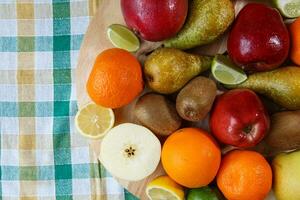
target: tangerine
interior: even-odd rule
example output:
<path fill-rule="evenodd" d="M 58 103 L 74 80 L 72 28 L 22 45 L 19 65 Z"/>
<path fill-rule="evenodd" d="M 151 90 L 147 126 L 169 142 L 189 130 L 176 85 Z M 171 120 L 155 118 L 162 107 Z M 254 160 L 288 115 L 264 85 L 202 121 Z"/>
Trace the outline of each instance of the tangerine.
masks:
<path fill-rule="evenodd" d="M 222 160 L 220 168 L 217 177 L 217 184 L 219 188 L 227 199 L 234 200 L 263 200 L 267 195 L 271 189 L 272 185 L 272 171 L 270 166 L 266 160 L 262 155 L 258 153 L 253 151 L 239 150 L 235 150 L 228 153 Z"/>
<path fill-rule="evenodd" d="M 201 129 L 195 128 L 184 128 L 177 131 L 168 137 L 163 146 L 161 158 L 163 167 L 168 175 L 175 181 L 181 185 L 190 188 L 196 188 L 208 185 L 215 177 L 219 168 L 221 160 L 221 153 L 220 149 L 217 144 L 214 140 L 208 133 Z"/>
<path fill-rule="evenodd" d="M 132 54 L 125 50 L 116 48 L 111 48 L 113 49 L 108 49 L 99 54 L 96 59 L 94 65 L 87 82 L 86 88 L 88 93 L 90 97 L 95 103 L 105 107 L 112 108 L 118 108 L 128 104 L 132 101 L 142 92 L 144 83 L 143 85 L 142 71 L 141 66 L 136 58 Z"/>

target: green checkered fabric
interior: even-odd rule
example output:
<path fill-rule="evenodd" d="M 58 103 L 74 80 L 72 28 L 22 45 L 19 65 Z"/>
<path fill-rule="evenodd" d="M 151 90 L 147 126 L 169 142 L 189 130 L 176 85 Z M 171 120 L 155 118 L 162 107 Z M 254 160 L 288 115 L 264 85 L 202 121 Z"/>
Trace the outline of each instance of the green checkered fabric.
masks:
<path fill-rule="evenodd" d="M 126 199 L 136 199 L 120 186 L 105 170 L 100 164 L 89 147 L 87 140 L 79 135 L 74 127 L 74 116 L 77 110 L 75 83 L 75 70 L 79 49 L 85 31 L 92 15 L 96 9 L 97 1 L 93 0 L 88 1 L 78 0 L 71 1 L 65 0 L 0 0 L 0 134 L 0 200 L 7 200 L 34 200 L 38 199 L 47 200 L 64 200 L 73 199 L 77 200 L 99 199 L 103 200 Z"/>

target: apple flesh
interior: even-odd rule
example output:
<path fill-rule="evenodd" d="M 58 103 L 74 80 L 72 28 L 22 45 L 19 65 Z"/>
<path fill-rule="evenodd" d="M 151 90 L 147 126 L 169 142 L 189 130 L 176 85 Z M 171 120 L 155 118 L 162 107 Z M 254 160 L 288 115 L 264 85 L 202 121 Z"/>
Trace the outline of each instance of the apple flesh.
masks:
<path fill-rule="evenodd" d="M 213 134 L 220 142 L 230 145 L 238 147 L 252 147 L 259 143 L 262 140 L 269 128 L 270 124 L 269 116 L 263 104 L 257 95 L 253 91 L 246 89 L 235 89 L 227 92 L 218 97 L 216 101 L 211 114 L 210 123 L 210 127 Z"/>
<path fill-rule="evenodd" d="M 232 60 L 235 64 L 248 71 L 254 72 L 257 71 L 267 71 L 279 67 L 286 59 L 289 53 L 290 41 L 289 33 L 279 12 L 275 9 L 262 4 L 254 3 L 248 4 L 240 11 L 229 35 L 227 46 L 229 55 Z"/>
<path fill-rule="evenodd" d="M 144 39 L 150 41 L 161 41 L 171 37 L 175 35 L 180 30 L 184 23 L 187 15 L 188 9 L 188 0 L 121 0 L 121 7 L 124 19 L 128 27 L 132 29 L 137 33 Z"/>

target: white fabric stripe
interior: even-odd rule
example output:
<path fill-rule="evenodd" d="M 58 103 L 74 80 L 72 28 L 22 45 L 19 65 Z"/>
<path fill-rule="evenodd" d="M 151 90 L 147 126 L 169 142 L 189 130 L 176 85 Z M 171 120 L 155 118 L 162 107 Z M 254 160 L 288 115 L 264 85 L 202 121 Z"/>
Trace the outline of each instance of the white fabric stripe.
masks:
<path fill-rule="evenodd" d="M 2 187 L 2 196 L 13 197 L 19 197 L 20 193 L 20 181 L 2 181 L 4 180 L 1 181 Z"/>
<path fill-rule="evenodd" d="M 1 55 L 0 70 L 16 70 L 17 66 L 17 54 L 13 52 L 1 52 L 0 55 Z"/>
<path fill-rule="evenodd" d="M 121 194 L 125 191 L 124 190 L 122 187 L 114 178 L 110 177 L 106 177 L 101 179 L 101 184 L 102 184 L 106 186 L 106 192 L 108 195 L 111 194 Z"/>

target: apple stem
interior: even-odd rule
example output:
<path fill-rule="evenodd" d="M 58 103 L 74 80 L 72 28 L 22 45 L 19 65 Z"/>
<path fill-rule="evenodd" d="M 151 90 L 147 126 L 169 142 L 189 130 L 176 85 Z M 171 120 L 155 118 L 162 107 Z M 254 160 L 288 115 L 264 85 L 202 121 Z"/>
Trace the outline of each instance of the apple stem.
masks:
<path fill-rule="evenodd" d="M 248 134 L 252 131 L 253 126 L 252 128 L 252 125 L 250 125 L 246 126 L 243 130 L 243 133 L 244 131 L 247 135 Z"/>

